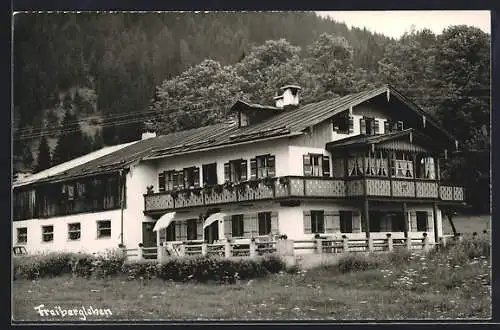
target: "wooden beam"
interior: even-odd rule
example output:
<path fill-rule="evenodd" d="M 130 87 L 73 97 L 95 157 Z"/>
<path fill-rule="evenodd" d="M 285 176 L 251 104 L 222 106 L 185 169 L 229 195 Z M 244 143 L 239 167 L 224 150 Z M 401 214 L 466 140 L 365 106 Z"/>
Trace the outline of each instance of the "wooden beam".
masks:
<path fill-rule="evenodd" d="M 457 234 L 456 228 L 453 222 L 452 216 L 452 212 L 450 210 L 448 213 L 447 211 L 447 216 L 451 226 L 452 227 L 453 235 L 456 236 Z"/>
<path fill-rule="evenodd" d="M 406 202 L 403 202 L 402 205 L 403 216 L 404 222 L 404 237 L 407 238 L 408 238 L 409 227 L 408 222 L 409 219 L 408 218 L 407 206 Z"/>
<path fill-rule="evenodd" d="M 438 210 L 437 203 L 434 202 L 433 205 L 433 214 L 434 232 L 434 239 L 435 243 L 438 243 L 439 241 L 438 224 L 437 218 Z"/>
<path fill-rule="evenodd" d="M 365 224 L 366 236 L 368 238 L 370 238 L 370 228 L 369 209 L 369 204 L 368 199 L 365 198 L 363 202 L 363 219 Z"/>

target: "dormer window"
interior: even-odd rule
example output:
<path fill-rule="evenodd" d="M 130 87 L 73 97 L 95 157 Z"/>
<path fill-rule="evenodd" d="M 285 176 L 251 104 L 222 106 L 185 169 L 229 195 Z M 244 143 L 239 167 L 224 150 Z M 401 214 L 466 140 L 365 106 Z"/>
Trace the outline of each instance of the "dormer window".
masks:
<path fill-rule="evenodd" d="M 333 131 L 339 134 L 350 134 L 354 132 L 354 117 L 347 112 L 345 112 L 335 117 L 334 117 L 332 121 L 333 127 Z"/>

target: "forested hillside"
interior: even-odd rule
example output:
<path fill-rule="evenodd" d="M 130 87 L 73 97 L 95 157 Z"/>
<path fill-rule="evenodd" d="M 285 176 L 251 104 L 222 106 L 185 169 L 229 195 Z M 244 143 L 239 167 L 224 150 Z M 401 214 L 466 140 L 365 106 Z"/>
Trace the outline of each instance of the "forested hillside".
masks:
<path fill-rule="evenodd" d="M 161 134 L 168 132 L 226 120 L 226 110 L 239 97 L 255 102 L 271 104 L 277 88 L 289 82 L 303 86 L 303 102 L 323 99 L 389 83 L 432 113 L 449 130 L 459 138 L 461 147 L 478 151 L 489 151 L 490 36 L 475 28 L 460 26 L 449 27 L 440 36 L 428 31 L 411 31 L 397 41 L 359 29 L 350 29 L 345 25 L 304 12 L 279 13 L 226 13 L 64 14 L 24 14 L 14 16 L 14 169 L 42 169 L 101 147 L 138 139 L 143 122 L 151 120 Z M 489 152 L 477 152 L 445 164 L 445 177 L 461 181 L 469 187 L 481 186 L 473 196 L 479 199 L 473 203 L 485 208 L 489 202 Z"/>

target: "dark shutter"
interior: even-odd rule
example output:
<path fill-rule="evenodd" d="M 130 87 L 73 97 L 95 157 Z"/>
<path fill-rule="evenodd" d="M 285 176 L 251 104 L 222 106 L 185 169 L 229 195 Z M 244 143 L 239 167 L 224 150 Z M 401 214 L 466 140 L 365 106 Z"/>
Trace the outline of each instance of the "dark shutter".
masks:
<path fill-rule="evenodd" d="M 173 188 L 174 190 L 179 188 L 178 185 L 178 174 L 180 174 L 176 171 L 173 171 L 172 174 Z"/>
<path fill-rule="evenodd" d="M 228 239 L 230 239 L 232 236 L 232 220 L 230 216 L 225 216 L 223 217 L 224 221 L 224 236 Z"/>
<path fill-rule="evenodd" d="M 189 181 L 188 183 L 189 173 L 190 169 L 183 169 L 182 174 L 183 172 L 183 181 L 180 183 L 183 185 L 184 189 L 188 189 L 190 186 Z"/>
<path fill-rule="evenodd" d="M 247 160 L 241 160 L 241 176 L 240 180 L 242 181 L 246 181 L 247 179 L 248 172 L 247 167 Z"/>
<path fill-rule="evenodd" d="M 351 115 L 349 115 L 349 129 L 348 133 L 351 134 L 354 132 L 354 117 Z"/>
<path fill-rule="evenodd" d="M 390 132 L 390 123 L 387 119 L 385 122 L 384 120 L 384 134 L 386 134 Z"/>
<path fill-rule="evenodd" d="M 273 155 L 269 155 L 267 159 L 268 172 L 268 176 L 270 177 L 274 177 L 275 175 L 275 156 Z"/>
<path fill-rule="evenodd" d="M 183 171 L 179 171 L 177 172 L 178 176 L 178 189 L 182 189 L 184 182 L 184 175 Z"/>
<path fill-rule="evenodd" d="M 230 163 L 225 163 L 224 166 L 224 180 L 225 182 L 229 182 L 230 180 Z"/>
<path fill-rule="evenodd" d="M 415 211 L 410 211 L 410 231 L 414 232 L 418 231 L 417 220 L 417 215 Z"/>
<path fill-rule="evenodd" d="M 303 155 L 303 170 L 304 176 L 312 176 L 312 172 L 311 157 L 310 155 Z"/>
<path fill-rule="evenodd" d="M 272 212 L 271 215 L 271 233 L 274 234 L 278 234 L 279 230 L 279 223 L 278 216 L 278 212 Z"/>
<path fill-rule="evenodd" d="M 398 131 L 402 131 L 404 129 L 403 124 L 403 122 L 402 121 L 398 121 L 397 124 L 397 129 Z"/>
<path fill-rule="evenodd" d="M 431 211 L 427 213 L 427 226 L 426 230 L 430 232 L 434 231 L 434 226 L 433 211 Z"/>
<path fill-rule="evenodd" d="M 158 174 L 158 180 L 159 192 L 164 192 L 165 190 L 165 174 L 166 173 L 162 172 Z"/>
<path fill-rule="evenodd" d="M 379 121 L 376 119 L 374 119 L 373 122 L 373 130 L 374 134 L 380 134 L 379 125 Z"/>
<path fill-rule="evenodd" d="M 303 214 L 303 219 L 304 233 L 306 234 L 310 234 L 312 233 L 311 220 L 311 212 L 309 211 L 304 211 Z"/>
<path fill-rule="evenodd" d="M 196 187 L 200 187 L 200 172 L 199 174 L 200 169 L 197 167 L 196 166 L 193 170 L 194 182 L 194 186 Z"/>
<path fill-rule="evenodd" d="M 255 158 L 254 158 L 250 160 L 250 172 L 251 170 L 250 179 L 252 179 L 253 180 L 257 178 L 257 162 Z"/>
<path fill-rule="evenodd" d="M 365 118 L 361 118 L 360 121 L 360 134 L 366 134 L 366 122 Z"/>
<path fill-rule="evenodd" d="M 322 164 L 323 176 L 328 177 L 330 176 L 330 165 L 329 156 L 323 156 Z"/>

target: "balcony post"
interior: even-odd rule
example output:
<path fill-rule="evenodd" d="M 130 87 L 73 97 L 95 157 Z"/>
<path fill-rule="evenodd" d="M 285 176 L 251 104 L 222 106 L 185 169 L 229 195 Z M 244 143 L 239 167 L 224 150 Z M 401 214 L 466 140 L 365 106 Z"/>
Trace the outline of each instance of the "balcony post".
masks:
<path fill-rule="evenodd" d="M 373 238 L 372 237 L 368 237 L 367 239 L 368 251 L 371 252 L 374 250 L 373 242 Z"/>
<path fill-rule="evenodd" d="M 141 243 L 139 243 L 137 252 L 137 256 L 139 260 L 143 260 L 143 244 Z"/>
<path fill-rule="evenodd" d="M 433 204 L 433 218 L 434 236 L 434 242 L 437 244 L 439 241 L 438 222 L 437 219 L 438 209 L 437 204 L 435 201 Z"/>
<path fill-rule="evenodd" d="M 424 251 L 428 251 L 430 249 L 429 240 L 427 233 L 423 233 L 423 247 L 422 247 Z"/>
<path fill-rule="evenodd" d="M 343 240 L 343 249 L 344 253 L 345 253 L 349 252 L 349 248 L 348 241 L 349 241 L 346 235 L 345 237 L 344 235 Z"/>
<path fill-rule="evenodd" d="M 203 256 L 206 256 L 208 251 L 207 243 L 205 242 L 203 242 L 201 247 L 201 251 Z"/>
<path fill-rule="evenodd" d="M 363 218 L 365 225 L 366 237 L 369 238 L 370 238 L 370 229 L 369 210 L 369 203 L 367 198 L 365 197 L 364 201 L 363 202 Z"/>
<path fill-rule="evenodd" d="M 409 229 L 408 220 L 409 222 L 407 209 L 407 205 L 404 201 L 402 204 L 402 208 L 404 224 L 404 237 L 407 238 L 409 237 L 408 233 Z"/>

